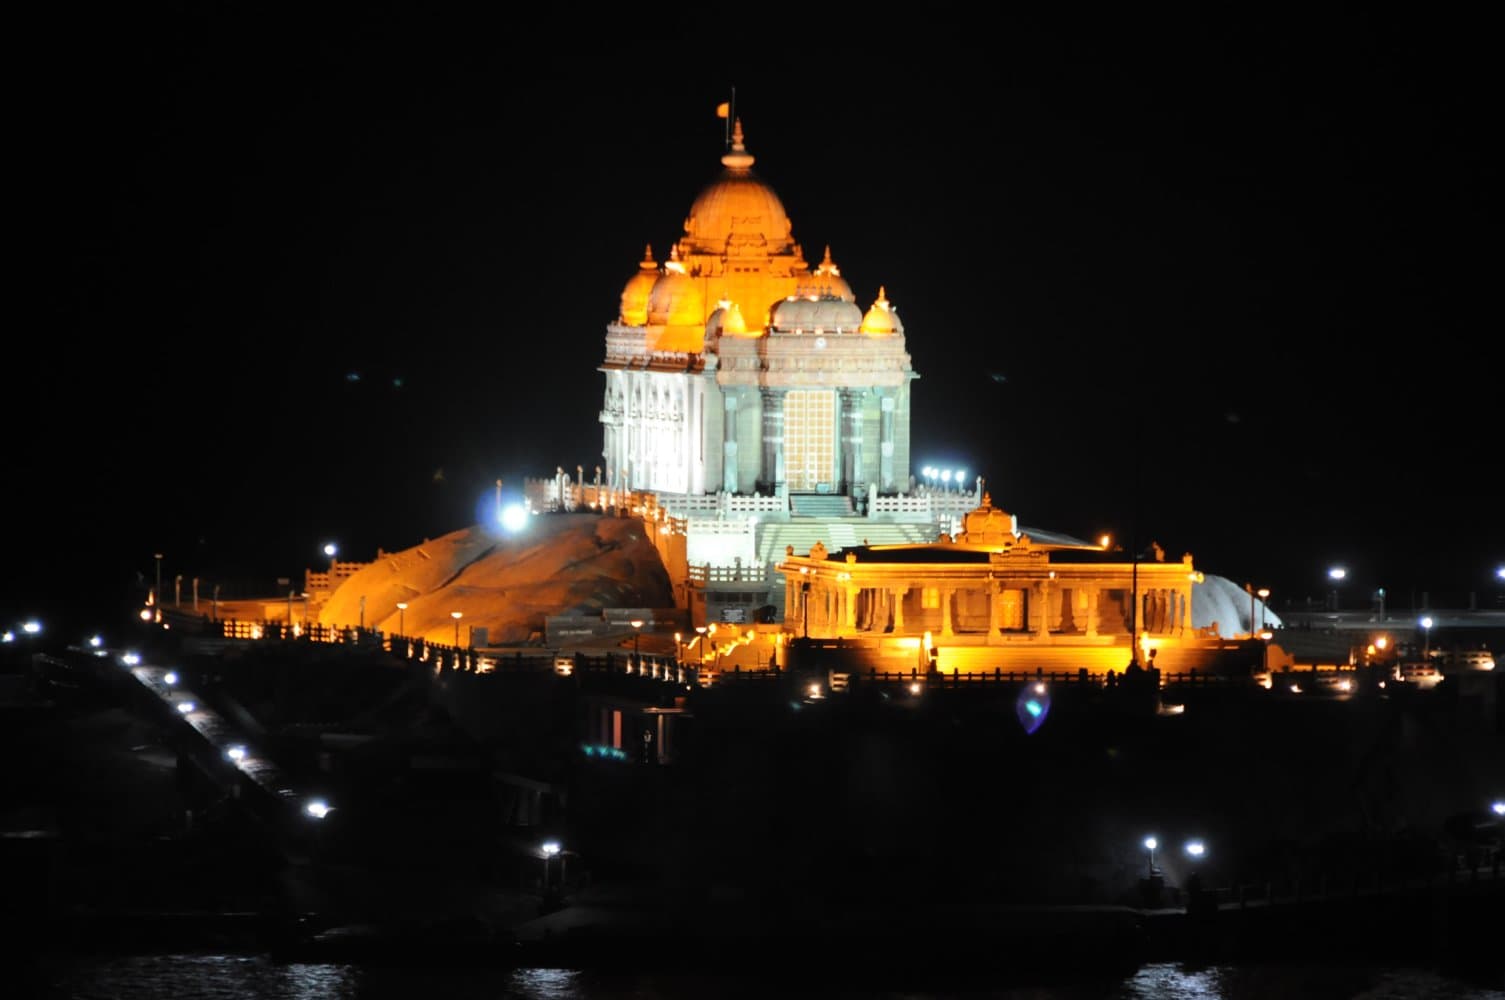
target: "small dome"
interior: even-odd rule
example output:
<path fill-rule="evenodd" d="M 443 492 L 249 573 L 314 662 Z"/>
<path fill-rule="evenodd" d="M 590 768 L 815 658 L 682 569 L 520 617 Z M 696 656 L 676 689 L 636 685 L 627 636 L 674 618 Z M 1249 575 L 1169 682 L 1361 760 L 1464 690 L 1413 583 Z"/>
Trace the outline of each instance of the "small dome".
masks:
<path fill-rule="evenodd" d="M 855 333 L 862 322 L 861 312 L 855 304 L 830 295 L 802 295 L 788 297 L 775 303 L 770 316 L 770 327 L 783 332 Z"/>
<path fill-rule="evenodd" d="M 832 259 L 829 246 L 826 246 L 823 261 L 814 269 L 810 277 L 801 281 L 796 294 L 807 293 L 818 295 L 828 295 L 849 302 L 855 302 L 856 298 L 849 285 L 841 276 L 839 269 Z"/>
<path fill-rule="evenodd" d="M 884 336 L 902 334 L 903 328 L 895 307 L 886 298 L 885 290 L 880 286 L 879 296 L 861 322 L 861 333 L 871 336 Z"/>
<path fill-rule="evenodd" d="M 647 324 L 658 326 L 693 326 L 701 329 L 705 319 L 704 301 L 699 282 L 687 274 L 675 248 L 650 291 L 647 307 Z"/>
<path fill-rule="evenodd" d="M 754 176 L 751 169 L 755 158 L 745 150 L 740 119 L 736 123 L 731 151 L 721 157 L 725 169 L 720 177 L 702 190 L 692 206 L 684 225 L 687 249 L 692 252 L 718 254 L 726 252 L 729 243 L 738 242 L 766 245 L 768 252 L 779 253 L 789 249 L 792 225 L 779 198 L 772 189 Z"/>
<path fill-rule="evenodd" d="M 648 302 L 651 291 L 659 277 L 658 266 L 654 260 L 650 246 L 645 247 L 645 255 L 639 266 L 639 270 L 628 280 L 621 295 L 619 319 L 621 323 L 631 326 L 642 326 L 646 324 Z"/>
<path fill-rule="evenodd" d="M 749 336 L 745 321 L 738 304 L 722 298 L 706 322 L 705 336 L 708 341 L 722 335 L 745 337 Z"/>

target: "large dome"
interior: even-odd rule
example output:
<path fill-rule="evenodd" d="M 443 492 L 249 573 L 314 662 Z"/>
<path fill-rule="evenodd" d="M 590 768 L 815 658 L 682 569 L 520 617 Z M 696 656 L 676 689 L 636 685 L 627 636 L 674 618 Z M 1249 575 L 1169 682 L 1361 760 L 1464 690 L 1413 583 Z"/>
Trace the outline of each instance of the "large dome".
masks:
<path fill-rule="evenodd" d="M 725 168 L 719 178 L 704 188 L 696 199 L 685 222 L 685 248 L 689 253 L 723 254 L 741 245 L 758 248 L 759 252 L 782 253 L 791 246 L 792 225 L 778 196 L 751 172 L 754 156 L 746 152 L 740 120 L 736 124 L 732 149 L 721 158 Z"/>
<path fill-rule="evenodd" d="M 671 258 L 653 284 L 647 302 L 647 323 L 656 326 L 672 326 L 693 325 L 699 332 L 705 320 L 704 299 L 698 282 L 687 274 L 676 253 L 671 253 Z"/>
<path fill-rule="evenodd" d="M 862 312 L 855 304 L 835 297 L 810 295 L 806 296 L 792 296 L 776 302 L 771 311 L 770 327 L 782 332 L 853 333 L 863 322 Z"/>

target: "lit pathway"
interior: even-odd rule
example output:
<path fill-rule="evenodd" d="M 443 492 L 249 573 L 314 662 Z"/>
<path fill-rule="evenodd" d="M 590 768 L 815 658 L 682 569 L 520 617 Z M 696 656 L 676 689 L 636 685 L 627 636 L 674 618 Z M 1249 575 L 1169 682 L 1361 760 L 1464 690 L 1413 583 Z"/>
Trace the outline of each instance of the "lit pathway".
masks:
<path fill-rule="evenodd" d="M 116 659 L 143 687 L 154 694 L 238 770 L 267 793 L 282 801 L 296 799 L 302 794 L 275 763 L 258 753 L 237 729 L 193 691 L 186 688 L 175 671 L 167 668 L 144 665 L 131 653 Z M 303 809 L 310 815 L 321 819 L 326 808 L 319 799 L 309 798 Z"/>

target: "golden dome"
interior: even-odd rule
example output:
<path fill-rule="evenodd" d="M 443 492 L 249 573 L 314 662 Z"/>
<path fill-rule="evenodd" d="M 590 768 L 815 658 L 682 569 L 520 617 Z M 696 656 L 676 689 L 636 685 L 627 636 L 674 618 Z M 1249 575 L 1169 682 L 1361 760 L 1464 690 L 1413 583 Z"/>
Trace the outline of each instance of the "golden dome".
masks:
<path fill-rule="evenodd" d="M 755 338 L 760 335 L 760 331 L 749 332 L 738 304 L 723 298 L 706 322 L 705 337 L 707 341 L 722 335 Z"/>
<path fill-rule="evenodd" d="M 895 307 L 887 300 L 884 288 L 880 286 L 879 296 L 862 320 L 860 331 L 864 334 L 871 336 L 882 336 L 903 334 L 903 327 Z"/>
<path fill-rule="evenodd" d="M 704 297 L 698 280 L 689 276 L 679 259 L 677 249 L 671 249 L 671 255 L 654 284 L 648 298 L 647 317 L 648 325 L 662 328 L 655 340 L 654 350 L 694 353 L 701 349 L 705 319 Z"/>
<path fill-rule="evenodd" d="M 692 253 L 722 254 L 738 244 L 755 246 L 762 252 L 783 253 L 791 246 L 792 225 L 778 196 L 751 172 L 754 156 L 746 152 L 739 118 L 735 126 L 732 149 L 721 158 L 725 168 L 719 178 L 704 188 L 696 199 L 684 224 L 686 250 Z"/>
<path fill-rule="evenodd" d="M 641 326 L 646 325 L 648 302 L 651 291 L 659 277 L 658 269 L 650 245 L 645 247 L 645 255 L 639 265 L 639 269 L 627 282 L 621 295 L 619 321 L 628 326 Z"/>
<path fill-rule="evenodd" d="M 832 296 L 801 295 L 788 297 L 775 303 L 771 311 L 770 327 L 782 332 L 854 333 L 863 322 L 862 314 L 855 304 Z"/>
<path fill-rule="evenodd" d="M 839 269 L 832 259 L 829 246 L 826 246 L 823 261 L 816 267 L 809 278 L 802 280 L 796 294 L 808 293 L 818 295 L 828 295 L 849 302 L 855 302 L 856 298 L 849 285 L 841 276 Z"/>

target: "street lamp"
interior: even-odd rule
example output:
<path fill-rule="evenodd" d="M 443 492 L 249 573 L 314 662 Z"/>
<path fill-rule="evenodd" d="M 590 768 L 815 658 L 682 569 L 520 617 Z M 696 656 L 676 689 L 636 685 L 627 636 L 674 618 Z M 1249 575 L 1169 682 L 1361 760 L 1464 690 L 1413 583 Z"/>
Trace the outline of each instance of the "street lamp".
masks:
<path fill-rule="evenodd" d="M 332 559 L 334 558 L 338 550 L 336 544 L 332 542 L 329 542 L 324 545 L 322 549 L 324 555 Z"/>
<path fill-rule="evenodd" d="M 454 623 L 454 646 L 456 649 L 460 648 L 459 641 L 459 620 L 463 617 L 463 613 L 459 611 L 454 611 L 450 613 Z"/>
<path fill-rule="evenodd" d="M 1268 600 L 1271 592 L 1269 588 L 1261 588 L 1256 592 L 1261 602 L 1260 615 L 1260 628 L 1262 632 L 1265 629 Z"/>
<path fill-rule="evenodd" d="M 1434 619 L 1428 615 L 1420 619 L 1419 623 L 1423 631 L 1424 641 L 1423 660 L 1429 662 L 1429 640 L 1430 630 L 1434 624 Z"/>
<path fill-rule="evenodd" d="M 677 631 L 673 634 L 676 646 L 676 664 L 682 666 L 683 660 L 682 633 Z"/>
<path fill-rule="evenodd" d="M 639 642 L 640 630 L 644 623 L 642 619 L 633 619 L 629 623 L 634 630 L 633 636 L 634 640 L 634 652 L 633 657 L 634 665 L 640 669 L 641 667 L 639 652 Z"/>
<path fill-rule="evenodd" d="M 1158 841 L 1156 837 L 1152 835 L 1144 838 L 1143 845 L 1148 853 L 1148 876 L 1153 877 L 1156 871 L 1155 862 L 1155 852 L 1158 846 Z"/>
<path fill-rule="evenodd" d="M 399 611 L 399 636 L 405 636 L 405 628 L 404 624 L 405 612 L 408 606 L 407 602 L 397 602 L 396 606 Z"/>
<path fill-rule="evenodd" d="M 1185 847 L 1185 851 L 1187 855 L 1195 859 L 1204 859 L 1206 852 L 1206 847 L 1204 841 L 1197 839 L 1193 839 L 1186 842 Z"/>
<path fill-rule="evenodd" d="M 700 651 L 698 657 L 699 661 L 703 666 L 705 659 L 705 638 L 707 631 L 707 626 L 696 626 L 695 629 L 699 643 L 699 649 Z"/>
<path fill-rule="evenodd" d="M 163 558 L 163 554 L 159 552 L 154 554 L 154 558 L 156 563 L 156 581 L 154 595 L 154 600 L 159 606 L 162 600 L 161 583 L 161 562 Z"/>
<path fill-rule="evenodd" d="M 544 887 L 546 891 L 551 888 L 551 870 L 553 858 L 559 855 L 562 846 L 556 841 L 547 841 L 541 845 L 540 850 L 544 860 Z"/>
<path fill-rule="evenodd" d="M 1330 568 L 1327 575 L 1333 585 L 1330 595 L 1330 610 L 1339 611 L 1339 596 L 1338 583 L 1345 579 L 1347 574 L 1346 567 L 1335 566 Z"/>

